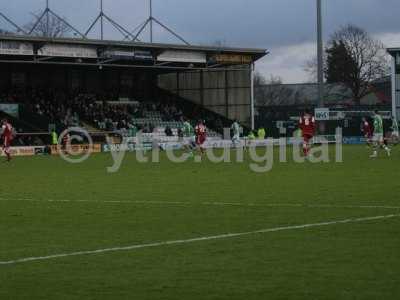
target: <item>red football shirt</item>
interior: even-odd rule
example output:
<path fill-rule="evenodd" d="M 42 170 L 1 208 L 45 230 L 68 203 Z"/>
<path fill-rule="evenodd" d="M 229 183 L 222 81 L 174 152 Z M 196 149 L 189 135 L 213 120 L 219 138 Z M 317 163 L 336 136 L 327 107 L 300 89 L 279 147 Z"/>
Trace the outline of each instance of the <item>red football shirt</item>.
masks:
<path fill-rule="evenodd" d="M 315 119 L 313 116 L 309 115 L 306 114 L 300 118 L 299 125 L 300 129 L 302 130 L 303 136 L 307 135 L 308 136 L 314 136 L 315 130 L 315 126 L 316 124 Z"/>
<path fill-rule="evenodd" d="M 4 125 L 3 123 L 2 130 L 2 137 L 5 139 L 11 140 L 13 136 L 13 132 L 12 125 L 9 123 L 5 123 Z"/>
<path fill-rule="evenodd" d="M 367 121 L 363 123 L 363 132 L 366 137 L 372 137 L 372 133 L 373 131 L 371 126 Z"/>
<path fill-rule="evenodd" d="M 202 144 L 205 142 L 206 138 L 206 127 L 202 124 L 200 124 L 195 127 L 196 141 L 196 143 L 201 145 Z"/>
<path fill-rule="evenodd" d="M 195 129 L 196 135 L 197 136 L 205 136 L 206 134 L 206 127 L 204 125 L 200 124 L 198 125 L 197 125 Z"/>

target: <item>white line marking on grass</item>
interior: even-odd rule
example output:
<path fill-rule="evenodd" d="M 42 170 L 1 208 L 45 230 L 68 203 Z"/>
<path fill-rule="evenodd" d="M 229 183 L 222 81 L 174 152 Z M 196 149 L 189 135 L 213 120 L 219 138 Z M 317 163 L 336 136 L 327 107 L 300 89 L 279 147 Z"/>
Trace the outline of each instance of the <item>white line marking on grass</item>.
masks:
<path fill-rule="evenodd" d="M 24 202 L 46 202 L 55 203 L 59 202 L 64 203 L 102 203 L 119 204 L 160 205 L 164 205 L 191 206 L 199 205 L 204 206 L 226 206 L 249 207 L 286 207 L 309 208 L 333 208 L 356 209 L 400 209 L 400 206 L 371 205 L 346 205 L 316 204 L 301 204 L 279 203 L 267 203 L 263 204 L 251 203 L 245 203 L 211 202 L 194 202 L 172 201 L 146 201 L 112 200 L 80 200 L 54 199 L 36 199 L 20 198 L 12 199 L 0 198 L 0 201 L 5 202 L 19 201 Z"/>
<path fill-rule="evenodd" d="M 206 241 L 234 238 L 258 234 L 269 233 L 283 231 L 312 228 L 341 224 L 368 222 L 369 221 L 391 219 L 400 217 L 400 214 L 392 214 L 392 215 L 358 218 L 324 222 L 319 223 L 299 225 L 280 227 L 237 233 L 232 233 L 210 236 L 200 237 L 188 239 L 167 241 L 133 245 L 129 246 L 109 248 L 85 251 L 74 252 L 57 254 L 44 256 L 21 258 L 7 261 L 0 261 L 0 265 L 10 265 L 38 261 L 50 260 L 59 258 L 89 255 L 93 255 L 114 252 L 128 251 L 146 248 L 166 246 L 192 243 Z"/>

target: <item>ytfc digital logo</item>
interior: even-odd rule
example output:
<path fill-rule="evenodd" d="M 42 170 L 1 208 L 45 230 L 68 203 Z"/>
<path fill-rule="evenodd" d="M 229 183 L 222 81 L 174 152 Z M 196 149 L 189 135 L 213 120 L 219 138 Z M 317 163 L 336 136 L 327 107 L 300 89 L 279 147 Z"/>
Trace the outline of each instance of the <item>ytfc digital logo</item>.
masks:
<path fill-rule="evenodd" d="M 88 131 L 82 128 L 78 127 L 71 127 L 61 133 L 58 140 L 58 147 L 57 151 L 61 158 L 66 161 L 74 164 L 81 163 L 85 161 L 90 157 L 91 153 L 90 149 L 94 146 L 93 140 L 91 136 Z"/>
<path fill-rule="evenodd" d="M 139 131 L 135 138 L 122 137 L 122 141 L 116 144 L 114 139 L 107 137 L 102 150 L 100 145 L 96 145 L 87 130 L 79 127 L 72 127 L 62 133 L 58 141 L 57 151 L 63 160 L 73 164 L 82 163 L 88 159 L 92 153 L 104 151 L 110 153 L 112 160 L 112 165 L 107 168 L 107 172 L 114 173 L 120 170 L 127 155 L 134 155 L 137 162 L 158 164 L 164 159 L 179 164 L 191 161 L 195 163 L 210 162 L 217 164 L 238 163 L 248 163 L 250 169 L 255 172 L 262 173 L 271 171 L 275 163 L 287 163 L 291 161 L 297 163 L 343 163 L 342 131 L 340 127 L 336 130 L 336 134 L 329 139 L 325 137 L 316 137 L 310 151 L 304 156 L 304 143 L 302 138 L 287 138 L 259 140 L 242 140 L 238 141 L 220 140 L 210 141 L 200 152 L 195 149 L 188 150 L 185 146 L 185 142 L 168 144 L 146 137 Z"/>

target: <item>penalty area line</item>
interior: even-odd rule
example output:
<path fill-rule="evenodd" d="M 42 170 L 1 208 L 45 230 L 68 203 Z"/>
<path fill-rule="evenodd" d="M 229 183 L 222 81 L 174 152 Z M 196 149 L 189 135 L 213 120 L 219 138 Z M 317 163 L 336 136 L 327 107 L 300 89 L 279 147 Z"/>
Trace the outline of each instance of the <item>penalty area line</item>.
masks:
<path fill-rule="evenodd" d="M 283 231 L 296 230 L 329 226 L 342 224 L 357 223 L 372 221 L 385 220 L 400 217 L 400 214 L 393 214 L 389 215 L 360 218 L 355 218 L 340 220 L 317 223 L 306 224 L 271 228 L 245 232 L 233 233 L 209 236 L 199 237 L 188 239 L 149 243 L 145 244 L 138 244 L 129 246 L 125 246 L 92 250 L 63 253 L 45 256 L 30 257 L 15 259 L 14 260 L 0 261 L 0 266 L 11 265 L 39 261 L 54 260 L 54 259 L 70 257 L 94 255 L 107 253 L 138 250 L 138 249 L 177 245 L 216 240 L 220 240 L 243 237 L 252 235 L 270 233 Z"/>

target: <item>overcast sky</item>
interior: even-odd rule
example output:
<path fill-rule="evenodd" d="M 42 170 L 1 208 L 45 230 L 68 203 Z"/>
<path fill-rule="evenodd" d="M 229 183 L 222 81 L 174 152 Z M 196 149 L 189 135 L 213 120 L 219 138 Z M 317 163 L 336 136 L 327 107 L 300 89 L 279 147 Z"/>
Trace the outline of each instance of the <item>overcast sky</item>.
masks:
<path fill-rule="evenodd" d="M 272 53 L 257 64 L 257 70 L 267 76 L 280 76 L 286 83 L 306 82 L 309 76 L 303 71 L 305 61 L 315 55 L 316 25 L 316 0 L 153 0 L 154 14 L 159 20 L 174 29 L 192 44 L 212 44 L 219 40 L 228 46 L 258 47 L 267 49 Z M 323 0 L 324 31 L 325 39 L 340 26 L 351 23 L 364 28 L 381 40 L 388 46 L 400 46 L 400 0 Z M 50 0 L 50 7 L 84 32 L 98 13 L 99 0 Z M 125 27 L 131 30 L 146 19 L 148 15 L 148 0 L 104 0 L 105 13 Z M 2 0 L 0 11 L 8 15 L 20 25 L 31 19 L 30 12 L 39 12 L 44 9 L 45 0 L 18 0 L 8 1 Z M 175 41 L 159 27 L 155 27 L 157 41 Z M 119 38 L 118 32 L 108 29 L 106 38 Z M 4 22 L 0 18 L 0 27 L 7 28 Z M 99 32 L 93 31 L 93 38 Z"/>

